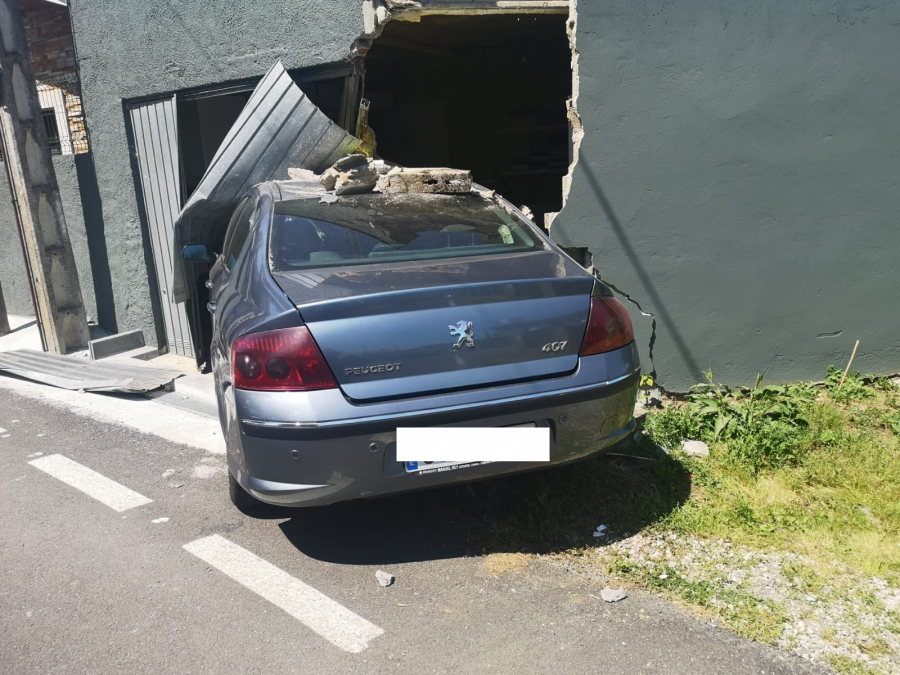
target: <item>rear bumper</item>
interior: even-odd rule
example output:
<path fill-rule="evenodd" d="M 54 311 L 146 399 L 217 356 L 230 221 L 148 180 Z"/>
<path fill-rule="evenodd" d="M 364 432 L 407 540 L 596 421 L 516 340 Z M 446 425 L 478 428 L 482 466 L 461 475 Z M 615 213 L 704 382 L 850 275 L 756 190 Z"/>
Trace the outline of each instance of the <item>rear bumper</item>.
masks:
<path fill-rule="evenodd" d="M 582 359 L 578 372 L 568 377 L 439 397 L 364 406 L 349 405 L 337 419 L 321 413 L 318 418 L 303 415 L 303 408 L 323 404 L 322 399 L 310 403 L 311 394 L 341 394 L 336 390 L 325 392 L 278 394 L 236 391 L 234 415 L 228 426 L 228 468 L 245 489 L 263 502 L 288 506 L 319 506 L 347 500 L 374 497 L 545 468 L 583 459 L 616 445 L 634 429 L 632 415 L 639 379 L 636 350 L 631 346 L 618 350 L 619 372 L 611 379 L 598 381 L 598 372 L 610 364 L 610 354 Z M 403 463 L 396 461 L 396 430 L 398 426 L 499 427 L 528 423 L 550 428 L 550 463 L 505 462 L 470 466 L 426 475 L 406 473 Z M 293 416 L 285 412 L 286 398 L 293 398 Z"/>

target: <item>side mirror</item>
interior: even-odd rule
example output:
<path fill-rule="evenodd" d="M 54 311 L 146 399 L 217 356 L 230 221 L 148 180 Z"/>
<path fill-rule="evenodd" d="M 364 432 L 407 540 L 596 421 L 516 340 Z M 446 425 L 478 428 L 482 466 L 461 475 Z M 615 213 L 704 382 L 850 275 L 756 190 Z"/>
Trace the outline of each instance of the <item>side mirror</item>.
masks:
<path fill-rule="evenodd" d="M 183 260 L 193 262 L 209 262 L 209 252 L 207 246 L 203 244 L 196 244 L 192 245 L 188 245 L 183 248 L 182 254 Z"/>

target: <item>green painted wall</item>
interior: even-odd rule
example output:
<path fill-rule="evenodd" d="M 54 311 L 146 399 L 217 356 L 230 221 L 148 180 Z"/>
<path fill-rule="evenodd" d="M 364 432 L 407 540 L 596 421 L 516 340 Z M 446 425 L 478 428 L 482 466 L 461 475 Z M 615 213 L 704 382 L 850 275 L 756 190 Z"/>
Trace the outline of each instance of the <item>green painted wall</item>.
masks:
<path fill-rule="evenodd" d="M 578 19 L 581 83 L 578 107 L 586 132 L 568 204 L 553 225 L 552 235 L 563 245 L 590 247 L 598 272 L 656 317 L 654 362 L 660 381 L 671 389 L 686 389 L 710 367 L 718 380 L 749 384 L 760 371 L 772 380 L 821 379 L 828 364 L 845 364 L 856 339 L 862 340 L 856 366 L 863 371 L 900 371 L 900 79 L 900 3 L 889 0 L 867 2 L 771 0 L 756 3 L 716 0 L 675 3 L 668 0 L 580 0 Z M 650 342 L 651 320 L 634 312 L 644 346 Z"/>
<path fill-rule="evenodd" d="M 659 381 L 671 389 L 686 389 L 711 367 L 719 380 L 747 384 L 762 370 L 773 380 L 820 378 L 829 363 L 844 363 L 856 338 L 863 340 L 857 365 L 864 371 L 900 371 L 900 278 L 895 261 L 900 251 L 900 85 L 900 4 L 890 0 L 868 2 L 769 0 L 753 4 L 724 0 L 673 3 L 669 0 L 579 0 L 580 112 L 586 132 L 568 203 L 553 225 L 553 235 L 562 245 L 590 247 L 599 273 L 656 318 L 656 331 L 635 309 L 634 316 L 648 369 L 650 340 Z M 361 0 L 276 0 L 233 2 L 213 0 L 160 3 L 72 0 L 71 11 L 102 210 L 113 312 L 119 330 L 142 328 L 152 340 L 154 315 L 147 270 L 147 242 L 141 228 L 125 131 L 123 100 L 261 75 L 279 57 L 289 69 L 341 61 L 362 29 Z"/>

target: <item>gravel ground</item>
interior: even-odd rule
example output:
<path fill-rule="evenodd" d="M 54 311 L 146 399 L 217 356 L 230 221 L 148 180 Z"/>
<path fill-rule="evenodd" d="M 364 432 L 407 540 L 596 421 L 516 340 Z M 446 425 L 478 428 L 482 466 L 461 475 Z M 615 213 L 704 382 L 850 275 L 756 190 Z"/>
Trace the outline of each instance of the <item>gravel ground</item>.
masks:
<path fill-rule="evenodd" d="M 614 572 L 610 581 L 636 582 L 669 596 L 687 598 L 690 604 L 704 606 L 703 613 L 720 623 L 753 627 L 748 622 L 766 622 L 776 630 L 775 644 L 810 661 L 828 664 L 843 672 L 870 672 L 900 675 L 900 590 L 890 587 L 884 579 L 857 575 L 836 560 L 826 566 L 793 553 L 775 550 L 759 551 L 735 545 L 726 540 L 707 540 L 668 533 L 664 534 L 640 534 L 612 542 L 565 564 L 595 574 L 599 570 L 626 570 L 617 577 Z M 710 593 L 690 595 L 697 587 Z"/>

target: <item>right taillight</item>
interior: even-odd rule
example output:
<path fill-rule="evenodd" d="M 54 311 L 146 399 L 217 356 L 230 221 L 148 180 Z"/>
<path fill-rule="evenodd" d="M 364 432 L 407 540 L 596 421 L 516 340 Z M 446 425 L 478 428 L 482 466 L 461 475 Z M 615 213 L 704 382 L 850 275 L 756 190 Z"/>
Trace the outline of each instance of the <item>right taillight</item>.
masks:
<path fill-rule="evenodd" d="M 587 327 L 579 355 L 585 356 L 608 352 L 626 345 L 634 340 L 633 326 L 626 308 L 621 302 L 612 297 L 602 296 L 591 297 L 590 312 Z"/>
<path fill-rule="evenodd" d="M 335 378 L 306 326 L 248 334 L 240 337 L 232 345 L 232 373 L 234 386 L 238 389 L 260 391 L 305 391 L 338 387 Z"/>

